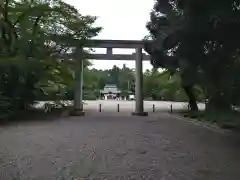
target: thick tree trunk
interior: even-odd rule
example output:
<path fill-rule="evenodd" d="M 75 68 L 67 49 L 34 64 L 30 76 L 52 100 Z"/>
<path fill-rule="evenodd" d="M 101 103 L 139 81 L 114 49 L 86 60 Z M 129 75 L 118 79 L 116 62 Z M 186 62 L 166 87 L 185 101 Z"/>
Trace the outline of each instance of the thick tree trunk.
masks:
<path fill-rule="evenodd" d="M 215 94 L 210 97 L 208 102 L 206 106 L 206 112 L 209 113 L 217 113 L 222 112 L 220 113 L 226 112 L 230 112 L 232 108 L 231 107 L 231 101 L 228 97 L 228 96 L 223 95 L 219 94 Z"/>
<path fill-rule="evenodd" d="M 226 66 L 222 63 L 226 61 L 224 60 L 229 58 L 225 54 L 221 57 L 219 57 L 218 63 L 214 64 L 214 68 L 213 72 L 212 69 L 208 71 L 206 71 L 206 79 L 208 91 L 209 98 L 205 108 L 206 113 L 214 114 L 218 115 L 223 113 L 224 114 L 230 112 L 232 109 L 232 83 L 233 83 L 231 70 L 228 68 L 223 68 Z"/>
<path fill-rule="evenodd" d="M 225 80 L 213 79 L 211 84 L 212 85 L 208 87 L 209 97 L 208 102 L 206 106 L 206 112 L 209 113 L 216 113 L 216 114 L 220 113 L 229 112 L 232 110 L 231 105 L 231 97 L 232 97 L 231 93 L 230 84 L 228 84 L 229 82 Z"/>
<path fill-rule="evenodd" d="M 187 96 L 188 96 L 190 108 L 192 112 L 198 112 L 198 108 L 197 103 L 195 96 L 193 92 L 193 86 L 191 85 L 187 85 L 189 86 L 183 86 L 183 88 Z"/>

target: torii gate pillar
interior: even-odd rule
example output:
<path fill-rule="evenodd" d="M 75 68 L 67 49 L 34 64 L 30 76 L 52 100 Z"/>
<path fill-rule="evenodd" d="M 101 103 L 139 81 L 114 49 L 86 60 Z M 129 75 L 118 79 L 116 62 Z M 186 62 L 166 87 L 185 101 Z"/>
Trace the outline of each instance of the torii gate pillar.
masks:
<path fill-rule="evenodd" d="M 142 48 L 136 48 L 136 52 L 135 67 L 135 93 L 136 99 L 135 108 L 135 112 L 132 113 L 132 115 L 139 116 L 146 116 L 149 114 L 146 112 L 144 112 L 144 108 L 143 93 L 143 67 L 142 63 L 143 59 Z"/>
<path fill-rule="evenodd" d="M 78 48 L 76 53 L 79 55 L 76 59 L 75 74 L 75 83 L 74 100 L 74 108 L 72 114 L 74 116 L 84 116 L 85 114 L 85 112 L 83 110 L 83 71 L 84 67 L 82 55 L 82 49 L 80 48 Z"/>

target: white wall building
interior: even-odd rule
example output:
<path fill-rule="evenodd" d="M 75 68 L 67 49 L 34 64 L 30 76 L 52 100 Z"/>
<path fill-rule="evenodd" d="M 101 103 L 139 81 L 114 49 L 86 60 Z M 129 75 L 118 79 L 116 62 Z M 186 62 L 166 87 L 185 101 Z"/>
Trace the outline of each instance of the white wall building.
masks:
<path fill-rule="evenodd" d="M 99 92 L 101 93 L 101 98 L 105 99 L 103 100 L 114 99 L 119 99 L 120 97 L 121 91 L 119 90 L 118 89 L 116 85 L 114 84 L 107 84 L 103 87 L 105 88 Z"/>

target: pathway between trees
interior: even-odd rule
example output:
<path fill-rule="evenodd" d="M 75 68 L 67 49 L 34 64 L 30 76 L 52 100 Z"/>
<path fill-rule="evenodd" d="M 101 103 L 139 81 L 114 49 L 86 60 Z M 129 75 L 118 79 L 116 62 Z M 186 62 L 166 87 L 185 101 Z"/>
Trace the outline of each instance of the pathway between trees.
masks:
<path fill-rule="evenodd" d="M 148 117 L 136 117 L 119 115 L 114 117 L 101 115 L 101 116 L 94 115 L 79 118 L 79 117 L 64 118 L 53 121 L 35 122 L 22 123 L 18 125 L 5 126 L 0 128 L 0 179 L 7 180 L 47 180 L 51 179 L 66 180 L 74 179 L 75 180 L 105 179 L 113 180 L 117 179 L 156 180 L 238 180 L 240 176 L 240 159 L 239 155 L 240 149 L 239 142 L 233 140 L 230 136 L 201 127 L 167 114 L 161 113 L 157 119 L 157 115 L 151 115 Z"/>

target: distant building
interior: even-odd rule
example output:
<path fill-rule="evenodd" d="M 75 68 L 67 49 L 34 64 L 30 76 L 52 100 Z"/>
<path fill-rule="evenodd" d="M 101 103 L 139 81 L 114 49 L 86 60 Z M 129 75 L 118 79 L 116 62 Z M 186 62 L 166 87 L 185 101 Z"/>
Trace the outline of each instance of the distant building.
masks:
<path fill-rule="evenodd" d="M 115 84 L 106 84 L 104 87 L 104 89 L 100 91 L 101 95 L 101 99 L 106 99 L 104 100 L 113 99 L 120 99 L 121 95 L 121 91 L 119 90 Z"/>
<path fill-rule="evenodd" d="M 129 100 L 135 100 L 135 95 L 131 94 L 129 96 Z"/>

